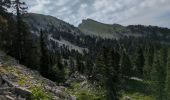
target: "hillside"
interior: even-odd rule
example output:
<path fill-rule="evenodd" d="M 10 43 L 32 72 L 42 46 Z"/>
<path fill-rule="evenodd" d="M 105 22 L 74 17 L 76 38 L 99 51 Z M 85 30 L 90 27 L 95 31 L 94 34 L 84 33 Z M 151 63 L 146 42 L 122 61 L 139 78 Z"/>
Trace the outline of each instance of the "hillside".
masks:
<path fill-rule="evenodd" d="M 30 13 L 23 15 L 24 19 L 28 25 L 29 29 L 30 27 L 31 32 L 37 33 L 38 32 L 41 30 L 45 30 L 47 31 L 51 30 L 52 31 L 54 29 L 58 29 L 60 31 L 68 32 L 74 34 L 74 35 L 78 34 L 76 35 L 80 34 L 80 31 L 75 27 L 74 26 L 67 23 L 61 20 L 51 16 L 47 15 L 37 14 L 33 13 Z"/>
<path fill-rule="evenodd" d="M 52 47 L 57 47 L 57 46 L 61 47 L 66 46 L 64 47 L 68 47 L 69 50 L 73 50 L 77 51 L 81 53 L 84 51 L 82 50 L 86 50 L 88 49 L 78 46 L 74 38 L 81 35 L 82 33 L 79 29 L 63 21 L 51 16 L 39 14 L 31 13 L 28 14 L 25 14 L 23 17 L 25 22 L 26 22 L 31 33 L 36 37 L 40 35 L 40 31 L 43 31 L 46 35 L 48 39 L 49 44 L 53 44 Z"/>
<path fill-rule="evenodd" d="M 46 100 L 74 100 L 74 97 L 73 97 L 65 92 L 66 88 L 62 86 L 57 86 L 55 82 L 53 82 L 43 77 L 36 71 L 31 70 L 24 66 L 17 63 L 17 61 L 13 58 L 9 56 L 2 52 L 0 52 L 0 100 L 26 100 L 24 99 L 33 100 L 41 100 L 39 99 Z"/>
<path fill-rule="evenodd" d="M 7 24 L 3 27 L 1 27 L 0 36 L 0 48 L 7 53 L 0 53 L 2 61 L 0 60 L 1 64 L 0 69 L 2 92 L 2 98 L 25 98 L 30 97 L 34 99 L 45 98 L 45 100 L 57 99 L 62 100 L 76 100 L 74 99 L 83 100 L 118 100 L 122 98 L 122 100 L 132 99 L 137 100 L 152 100 L 158 95 L 154 93 L 160 92 L 160 98 L 164 91 L 165 83 L 168 79 L 166 79 L 167 70 L 168 63 L 168 53 L 170 41 L 170 29 L 153 26 L 133 25 L 127 26 L 123 26 L 116 24 L 111 25 L 105 24 L 89 19 L 83 21 L 78 28 L 54 17 L 40 14 L 30 13 L 21 16 L 24 17 L 21 28 L 21 35 L 16 26 L 18 25 L 14 18 L 9 13 L 8 17 L 3 16 L 0 21 L 0 26 Z M 156 88 L 158 90 L 153 90 L 152 88 Z M 14 59 L 19 59 L 18 61 Z M 26 95 L 21 95 L 23 93 Z"/>
<path fill-rule="evenodd" d="M 146 37 L 155 38 L 155 37 L 167 39 L 168 38 L 169 40 L 170 34 L 170 29 L 166 28 L 164 28 L 153 26 L 134 25 L 124 26 L 117 24 L 106 24 L 95 21 L 91 19 L 85 19 L 87 20 L 83 20 L 81 24 L 78 27 L 84 34 L 98 36 L 107 38 L 116 39 L 122 38 L 126 36 L 128 37 L 132 36 L 133 37 Z"/>
<path fill-rule="evenodd" d="M 77 27 L 84 33 L 90 35 L 98 35 L 102 37 L 111 38 L 117 38 L 124 34 L 130 33 L 128 29 L 127 29 L 123 26 L 116 24 L 111 25 L 107 24 L 105 24 L 95 21 L 91 19 L 86 19 L 88 20 L 83 20 L 82 23 Z"/>

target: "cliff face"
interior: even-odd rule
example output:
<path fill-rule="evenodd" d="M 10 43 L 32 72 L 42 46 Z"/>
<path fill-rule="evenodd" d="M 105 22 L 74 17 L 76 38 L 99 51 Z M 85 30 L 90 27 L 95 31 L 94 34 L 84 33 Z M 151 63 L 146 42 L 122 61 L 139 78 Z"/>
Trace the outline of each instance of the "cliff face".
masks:
<path fill-rule="evenodd" d="M 22 65 L 18 64 L 16 60 L 8 56 L 1 52 L 0 55 L 0 100 L 24 100 L 26 99 L 31 100 L 38 99 L 49 100 L 47 99 L 54 100 L 72 100 L 76 99 L 72 96 L 66 93 L 65 90 L 66 88 L 61 86 L 57 86 L 56 83 L 49 80 L 41 76 L 38 72 L 34 71 L 31 70 Z"/>

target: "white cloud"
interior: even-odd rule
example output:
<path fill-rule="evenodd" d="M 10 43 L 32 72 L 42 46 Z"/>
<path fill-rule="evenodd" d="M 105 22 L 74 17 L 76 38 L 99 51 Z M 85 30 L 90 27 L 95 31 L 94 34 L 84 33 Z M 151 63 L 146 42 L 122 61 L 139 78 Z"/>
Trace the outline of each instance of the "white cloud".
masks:
<path fill-rule="evenodd" d="M 29 11 L 33 12 L 42 13 L 44 10 L 45 12 L 45 6 L 43 5 L 51 3 L 50 2 L 50 0 L 36 0 L 34 1 L 35 5 L 31 7 L 30 7 Z"/>
<path fill-rule="evenodd" d="M 77 26 L 81 21 L 82 19 L 87 18 L 91 18 L 95 20 L 100 21 L 104 23 L 110 23 L 108 24 L 119 23 L 124 25 L 135 24 L 140 24 L 149 25 L 147 24 L 156 25 L 170 27 L 170 25 L 166 23 L 170 22 L 170 21 L 164 21 L 168 19 L 166 19 L 162 17 L 158 17 L 166 14 L 165 18 L 166 16 L 170 17 L 170 14 L 169 15 L 165 13 L 170 13 L 169 9 L 170 9 L 170 0 L 36 0 L 32 1 L 29 0 L 28 3 L 30 7 L 29 11 L 37 13 L 39 13 L 51 15 L 57 17 L 61 19 Z"/>

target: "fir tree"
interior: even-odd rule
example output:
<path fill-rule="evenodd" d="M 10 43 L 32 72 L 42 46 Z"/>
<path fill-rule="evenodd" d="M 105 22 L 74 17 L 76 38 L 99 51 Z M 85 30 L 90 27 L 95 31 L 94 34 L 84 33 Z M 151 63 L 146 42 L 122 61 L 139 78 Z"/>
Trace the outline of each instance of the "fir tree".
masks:
<path fill-rule="evenodd" d="M 170 50 L 169 48 L 168 59 L 167 66 L 167 70 L 166 83 L 165 88 L 166 94 L 166 98 L 167 96 L 166 100 L 170 100 Z"/>
<path fill-rule="evenodd" d="M 137 49 L 134 65 L 135 63 L 136 73 L 137 71 L 136 75 L 139 77 L 143 77 L 143 69 L 145 60 L 144 57 L 142 48 L 140 47 L 141 48 L 137 48 Z"/>
<path fill-rule="evenodd" d="M 69 59 L 70 71 L 70 75 L 75 72 L 75 64 L 73 58 L 71 58 Z"/>
<path fill-rule="evenodd" d="M 107 48 L 104 47 L 102 50 L 101 54 L 100 52 L 99 54 L 96 61 L 96 65 L 95 69 L 94 69 L 96 78 L 100 86 L 101 86 L 106 90 L 105 94 L 106 96 L 106 100 L 119 100 L 119 77 L 120 79 L 119 75 L 120 75 L 119 71 L 120 67 L 119 64 L 120 60 L 120 56 L 116 51 L 112 50 L 111 51 Z"/>
<path fill-rule="evenodd" d="M 7 11 L 7 9 L 11 7 L 11 0 L 0 0 L 0 14 L 4 15 L 3 14 Z"/>
<path fill-rule="evenodd" d="M 105 79 L 106 83 L 105 81 L 106 93 L 106 99 L 109 100 L 119 100 L 119 95 L 120 87 L 119 89 L 120 75 L 119 77 L 120 73 L 120 63 L 119 65 L 120 61 L 120 57 L 119 53 L 114 50 L 111 50 L 109 54 L 108 52 L 108 59 L 106 60 L 110 61 L 107 63 L 109 63 L 107 67 L 104 69 L 106 70 L 105 77 L 106 81 Z"/>
<path fill-rule="evenodd" d="M 146 50 L 145 61 L 143 72 L 144 72 L 143 75 L 144 73 L 144 78 L 147 79 L 149 79 L 150 81 L 151 77 L 151 72 L 153 63 L 154 55 L 154 51 L 153 47 L 150 47 Z"/>
<path fill-rule="evenodd" d="M 40 72 L 42 75 L 47 77 L 48 75 L 49 69 L 50 65 L 49 67 L 50 63 L 49 55 L 45 40 L 45 33 L 43 33 L 42 29 L 40 32 L 40 48 L 41 52 L 40 61 Z"/>
<path fill-rule="evenodd" d="M 164 88 L 165 84 L 164 79 L 165 75 L 164 77 L 164 71 L 162 67 L 163 67 L 161 64 L 161 60 L 163 60 L 159 58 L 161 58 L 161 55 L 160 50 L 159 52 L 155 54 L 154 61 L 151 74 L 152 86 L 153 94 L 155 95 L 155 99 L 158 100 L 164 100 L 164 94 L 165 96 Z"/>
<path fill-rule="evenodd" d="M 121 69 L 121 75 L 124 77 L 131 77 L 132 75 L 132 65 L 129 57 L 127 53 L 125 51 L 122 53 L 121 60 L 121 64 L 120 62 L 121 66 L 121 67 L 120 71 Z"/>
<path fill-rule="evenodd" d="M 23 25 L 22 15 L 25 13 L 26 13 L 27 8 L 25 2 L 21 2 L 20 0 L 16 0 L 12 1 L 12 4 L 16 12 L 17 26 L 17 34 L 18 32 L 17 37 L 17 46 L 19 47 L 15 48 L 17 53 L 19 54 L 17 54 L 17 58 L 18 58 L 20 62 L 23 62 L 23 53 L 24 49 L 23 51 L 24 42 L 24 38 L 26 37 L 23 31 L 25 29 L 22 27 Z"/>

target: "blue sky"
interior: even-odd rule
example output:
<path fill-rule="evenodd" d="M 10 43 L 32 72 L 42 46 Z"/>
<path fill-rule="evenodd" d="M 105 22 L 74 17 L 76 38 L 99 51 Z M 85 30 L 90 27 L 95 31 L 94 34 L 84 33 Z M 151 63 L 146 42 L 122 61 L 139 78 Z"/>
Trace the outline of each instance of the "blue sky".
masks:
<path fill-rule="evenodd" d="M 141 24 L 144 25 L 152 25 L 170 28 L 170 0 L 28 0 L 26 2 L 29 8 L 29 12 L 37 13 L 54 16 L 58 18 L 76 26 L 81 23 L 82 19 L 86 19 L 89 18 L 105 23 L 112 24 L 117 23 L 123 25 Z"/>

